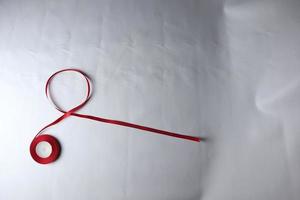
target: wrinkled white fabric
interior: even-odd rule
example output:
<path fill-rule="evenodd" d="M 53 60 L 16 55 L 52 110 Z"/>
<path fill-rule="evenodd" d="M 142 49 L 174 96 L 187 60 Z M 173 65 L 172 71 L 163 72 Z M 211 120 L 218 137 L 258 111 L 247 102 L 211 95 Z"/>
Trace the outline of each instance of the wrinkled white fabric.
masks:
<path fill-rule="evenodd" d="M 300 11 L 300 0 L 242 0 L 193 0 L 177 1 L 97 0 L 31 1 L 0 0 L 0 9 L 0 199 L 11 200 L 24 199 L 39 200 L 87 199 L 174 200 L 298 200 L 300 196 L 300 122 Z M 157 128 L 206 138 L 205 142 L 196 143 L 122 127 L 72 117 L 45 131 L 59 139 L 62 145 L 62 155 L 57 162 L 47 165 L 39 165 L 32 160 L 29 153 L 29 144 L 40 128 L 57 118 L 60 114 L 47 100 L 44 94 L 45 81 L 53 72 L 68 67 L 77 67 L 93 78 L 93 96 L 89 103 L 78 112 L 93 115 L 127 121 Z M 71 108 L 83 98 L 85 87 L 84 82 L 75 74 L 65 73 L 55 79 L 52 90 L 56 99 L 63 108 Z"/>

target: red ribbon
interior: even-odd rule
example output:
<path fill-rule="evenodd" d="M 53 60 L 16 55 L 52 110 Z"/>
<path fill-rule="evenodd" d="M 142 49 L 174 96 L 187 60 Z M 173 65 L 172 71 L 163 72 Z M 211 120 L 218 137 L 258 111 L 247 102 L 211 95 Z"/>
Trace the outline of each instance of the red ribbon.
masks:
<path fill-rule="evenodd" d="M 38 135 L 47 128 L 56 124 L 68 117 L 72 115 L 73 116 L 84 118 L 101 122 L 113 124 L 142 130 L 159 134 L 175 137 L 183 139 L 190 140 L 198 142 L 202 139 L 201 138 L 172 132 L 162 130 L 149 127 L 135 124 L 122 121 L 115 120 L 98 117 L 89 115 L 79 114 L 75 112 L 77 111 L 83 107 L 89 100 L 91 96 L 91 82 L 89 78 L 85 73 L 80 70 L 76 69 L 65 69 L 54 73 L 54 74 L 50 76 L 46 83 L 45 92 L 48 99 L 53 103 L 57 110 L 58 110 L 64 114 L 60 117 L 40 130 L 38 134 L 36 135 Z M 52 80 L 57 74 L 67 71 L 71 71 L 76 72 L 80 74 L 85 78 L 87 85 L 87 92 L 85 100 L 77 106 L 73 108 L 66 112 L 60 108 L 52 101 L 51 96 L 49 93 L 49 87 Z"/>
<path fill-rule="evenodd" d="M 52 136 L 47 134 L 42 134 L 44 135 L 40 135 L 37 137 L 35 137 L 30 146 L 30 152 L 33 159 L 37 162 L 41 164 L 47 164 L 53 162 L 59 157 L 61 148 L 59 143 L 57 139 L 56 138 Z M 52 149 L 51 153 L 48 157 L 44 158 L 39 156 L 36 151 L 36 146 L 41 142 L 47 142 L 51 145 L 51 149 Z"/>
<path fill-rule="evenodd" d="M 104 118 L 88 115 L 76 113 L 76 111 L 77 111 L 83 107 L 90 99 L 91 95 L 91 82 L 89 77 L 83 71 L 76 69 L 64 69 L 54 73 L 54 74 L 50 76 L 46 83 L 45 89 L 45 93 L 48 99 L 52 102 L 56 109 L 62 113 L 64 114 L 51 123 L 42 128 L 37 134 L 32 142 L 32 145 L 34 142 L 35 146 L 38 145 L 34 141 L 38 138 L 42 136 L 43 135 L 40 135 L 44 130 L 60 122 L 70 116 L 74 116 L 83 118 L 111 124 L 128 127 L 150 132 L 164 135 L 178 138 L 183 139 L 199 142 L 200 142 L 202 138 L 193 136 L 166 131 L 145 126 L 135 124 L 127 122 L 110 119 Z M 75 72 L 78 73 L 83 76 L 86 82 L 87 86 L 87 93 L 85 98 L 83 102 L 68 111 L 65 111 L 58 106 L 52 99 L 50 94 L 49 89 L 51 82 L 56 75 L 63 72 L 67 72 L 67 71 L 71 72 Z M 41 139 L 46 139 L 48 140 L 50 138 L 46 138 L 50 135 L 45 135 L 43 136 L 48 136 Z M 52 135 L 51 142 L 53 138 L 56 140 Z M 37 142 L 41 142 L 40 138 Z M 36 153 L 34 153 L 34 156 L 36 156 Z M 53 144 L 49 142 L 51 145 Z M 56 146 L 51 146 L 54 147 Z M 38 162 L 36 159 L 35 160 Z"/>

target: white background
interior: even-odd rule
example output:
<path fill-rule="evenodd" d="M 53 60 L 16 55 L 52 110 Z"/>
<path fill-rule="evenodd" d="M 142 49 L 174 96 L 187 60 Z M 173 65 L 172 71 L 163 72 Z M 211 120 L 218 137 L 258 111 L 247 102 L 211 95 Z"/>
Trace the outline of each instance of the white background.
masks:
<path fill-rule="evenodd" d="M 0 0 L 0 200 L 28 199 L 35 200 L 129 199 L 134 200 L 221 200 L 296 200 L 300 198 L 300 106 L 300 0 L 242 0 L 160 1 L 148 0 L 104 0 L 26 1 Z M 63 149 L 60 159 L 50 165 L 40 165 L 33 161 L 29 153 L 30 142 L 39 129 L 60 115 L 44 97 L 44 83 L 51 74 L 66 67 L 75 67 L 83 70 L 92 77 L 94 86 L 93 99 L 79 112 L 116 119 L 206 138 L 206 142 L 196 143 L 72 117 L 45 131 L 59 138 Z M 58 102 L 65 108 L 73 107 L 83 97 L 85 85 L 78 75 L 67 73 L 57 77 L 53 83 L 53 93 Z"/>

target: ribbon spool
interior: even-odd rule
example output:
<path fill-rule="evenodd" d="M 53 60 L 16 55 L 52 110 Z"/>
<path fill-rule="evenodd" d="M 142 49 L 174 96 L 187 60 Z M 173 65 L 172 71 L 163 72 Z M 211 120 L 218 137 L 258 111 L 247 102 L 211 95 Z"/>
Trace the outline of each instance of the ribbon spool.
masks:
<path fill-rule="evenodd" d="M 89 77 L 85 73 L 80 70 L 70 68 L 72 69 L 64 69 L 56 72 L 49 77 L 46 83 L 45 89 L 45 93 L 47 97 L 57 110 L 64 114 L 55 120 L 41 129 L 34 138 L 31 143 L 30 148 L 30 152 L 33 159 L 37 162 L 41 164 L 47 164 L 55 161 L 59 157 L 61 149 L 59 142 L 56 138 L 48 134 L 42 134 L 44 130 L 60 122 L 70 116 L 74 116 L 78 117 L 92 120 L 100 122 L 106 123 L 133 128 L 154 133 L 169 136 L 178 138 L 193 141 L 198 142 L 202 141 L 200 137 L 191 136 L 162 130 L 140 125 L 135 124 L 117 120 L 109 119 L 88 115 L 75 113 L 80 109 L 90 100 L 91 94 L 91 82 Z M 86 96 L 83 102 L 68 111 L 65 111 L 58 106 L 53 100 L 49 90 L 52 79 L 58 74 L 65 72 L 72 72 L 79 73 L 85 79 L 87 87 L 87 91 Z M 41 143 L 48 143 L 51 147 L 51 152 L 46 157 L 42 157 L 37 151 L 37 147 L 41 145 Z"/>
<path fill-rule="evenodd" d="M 58 141 L 55 137 L 52 136 L 47 134 L 42 134 L 44 135 L 40 135 L 34 139 L 31 143 L 30 148 L 30 152 L 33 159 L 37 162 L 41 164 L 47 164 L 53 162 L 59 157 L 61 149 L 60 145 Z M 45 156 L 43 156 L 39 155 L 39 153 L 37 149 L 38 145 L 44 143 L 51 145 L 51 149 L 49 155 Z"/>

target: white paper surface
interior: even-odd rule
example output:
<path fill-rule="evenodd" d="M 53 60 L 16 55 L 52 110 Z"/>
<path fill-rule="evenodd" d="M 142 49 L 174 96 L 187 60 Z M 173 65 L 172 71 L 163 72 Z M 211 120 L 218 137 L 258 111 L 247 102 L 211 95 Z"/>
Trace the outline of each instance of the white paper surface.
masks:
<path fill-rule="evenodd" d="M 0 200 L 28 199 L 37 200 L 83 199 L 190 200 L 253 200 L 296 200 L 300 198 L 300 134 L 300 106 L 300 68 L 300 0 L 258 1 L 215 0 L 189 1 L 126 1 L 104 0 L 26 1 L 0 0 L 0 7 L 0 181 Z M 66 67 L 74 67 L 82 69 L 92 77 L 94 86 L 93 99 L 79 112 L 88 114 L 131 122 L 171 131 L 185 133 L 206 138 L 206 142 L 196 143 L 72 117 L 46 131 L 57 137 L 62 144 L 63 151 L 59 161 L 49 165 L 39 165 L 32 160 L 29 153 L 29 145 L 37 131 L 60 115 L 47 100 L 43 92 L 45 82 L 52 73 Z M 73 74 L 64 74 L 56 78 L 52 86 L 54 95 L 63 108 L 69 108 L 83 97 L 85 86 L 81 78 Z"/>

